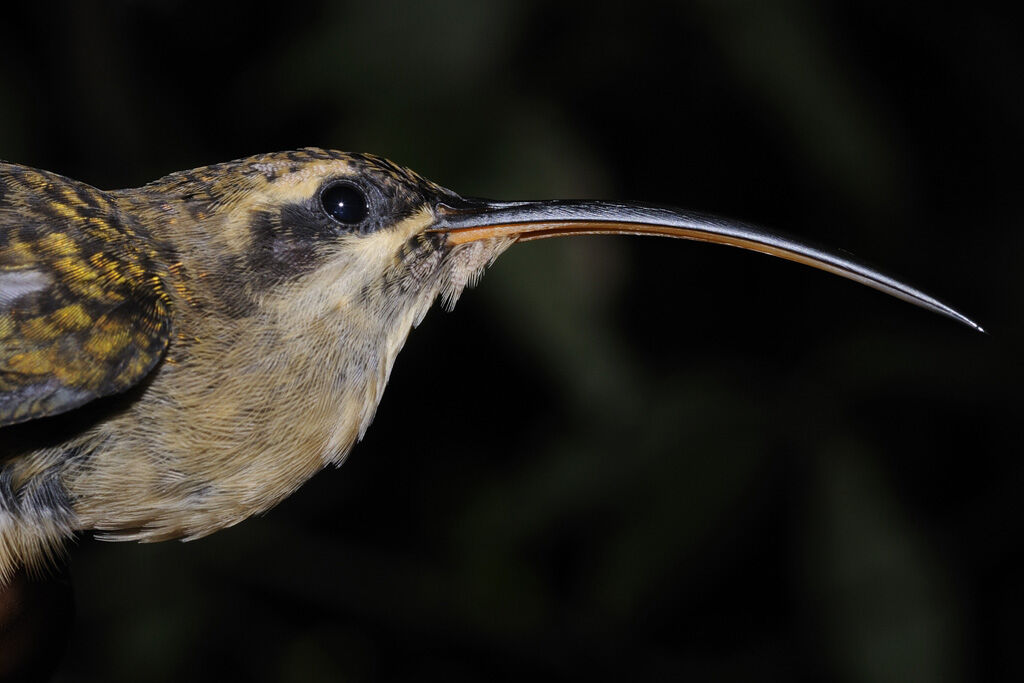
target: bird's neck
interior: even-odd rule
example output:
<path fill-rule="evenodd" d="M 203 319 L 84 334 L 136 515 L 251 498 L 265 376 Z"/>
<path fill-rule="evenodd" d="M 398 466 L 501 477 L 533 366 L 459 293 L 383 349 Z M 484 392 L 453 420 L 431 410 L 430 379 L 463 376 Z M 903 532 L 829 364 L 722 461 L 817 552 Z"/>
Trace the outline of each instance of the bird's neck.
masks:
<path fill-rule="evenodd" d="M 92 437 L 107 453 L 93 464 L 84 460 L 72 484 L 80 499 L 76 509 L 83 527 L 111 530 L 113 536 L 149 540 L 181 536 L 198 537 L 272 507 L 327 464 L 340 463 L 371 422 L 395 360 L 414 322 L 424 313 L 433 296 L 426 296 L 420 305 L 389 309 L 386 302 L 371 299 L 347 302 L 330 294 L 331 282 L 308 282 L 309 293 L 292 291 L 279 302 L 265 301 L 256 313 L 234 319 L 207 315 L 183 297 L 176 303 L 176 333 L 164 361 L 145 390 L 145 399 L 134 402 L 123 414 L 100 425 Z M 137 453 L 148 453 L 150 458 L 140 460 Z"/>

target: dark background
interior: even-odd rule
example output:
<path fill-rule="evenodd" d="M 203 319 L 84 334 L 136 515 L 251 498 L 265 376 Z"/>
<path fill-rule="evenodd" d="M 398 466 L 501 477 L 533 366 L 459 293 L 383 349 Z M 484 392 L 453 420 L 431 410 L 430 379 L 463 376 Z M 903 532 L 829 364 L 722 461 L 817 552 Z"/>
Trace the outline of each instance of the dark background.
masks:
<path fill-rule="evenodd" d="M 178 169 L 305 145 L 380 153 L 464 194 L 500 198 L 587 197 L 650 200 L 743 218 L 849 249 L 962 308 L 991 331 L 989 337 L 821 272 L 736 250 L 655 239 L 591 238 L 527 244 L 506 254 L 451 315 L 436 310 L 410 338 L 370 432 L 341 469 L 324 472 L 268 515 L 196 542 L 143 545 L 81 541 L 70 553 L 79 611 L 59 681 L 726 680 L 960 681 L 1022 679 L 1024 525 L 1021 402 L 1024 279 L 1020 278 L 1023 27 L 979 3 L 767 2 L 626 3 L 450 0 L 420 4 L 366 2 L 191 5 L 175 2 L 22 3 L 0 21 L 0 158 L 65 174 L 103 188 L 135 186 Z"/>

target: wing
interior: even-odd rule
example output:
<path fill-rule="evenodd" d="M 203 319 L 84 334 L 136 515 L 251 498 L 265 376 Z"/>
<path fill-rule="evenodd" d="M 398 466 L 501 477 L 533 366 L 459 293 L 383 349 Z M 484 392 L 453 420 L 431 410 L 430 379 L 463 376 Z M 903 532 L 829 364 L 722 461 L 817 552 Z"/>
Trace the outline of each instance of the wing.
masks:
<path fill-rule="evenodd" d="M 168 343 L 170 328 L 169 302 L 157 257 L 142 230 L 99 190 L 56 175 L 7 164 L 0 164 L 0 426 L 67 411 L 99 397 L 120 392 L 139 382 L 156 365 Z"/>

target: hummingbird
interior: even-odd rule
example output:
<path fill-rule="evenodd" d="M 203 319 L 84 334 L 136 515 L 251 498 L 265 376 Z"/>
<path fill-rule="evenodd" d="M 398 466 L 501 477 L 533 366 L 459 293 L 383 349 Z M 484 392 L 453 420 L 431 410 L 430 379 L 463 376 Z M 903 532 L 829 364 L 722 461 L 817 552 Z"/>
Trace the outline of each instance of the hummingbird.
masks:
<path fill-rule="evenodd" d="M 492 201 L 461 196 L 379 156 L 309 148 L 259 155 L 172 174 L 138 188 L 106 192 L 57 174 L 8 163 L 0 163 L 0 586 L 20 570 L 42 571 L 60 557 L 65 542 L 80 531 L 94 531 L 100 539 L 150 541 L 199 538 L 272 508 L 326 465 L 339 465 L 368 428 L 406 337 L 438 299 L 449 308 L 497 257 L 515 243 L 561 236 L 596 234 L 657 235 L 739 247 L 801 263 L 853 280 L 980 330 L 978 324 L 946 304 L 847 255 L 756 226 L 675 208 L 638 203 L 569 200 Z"/>

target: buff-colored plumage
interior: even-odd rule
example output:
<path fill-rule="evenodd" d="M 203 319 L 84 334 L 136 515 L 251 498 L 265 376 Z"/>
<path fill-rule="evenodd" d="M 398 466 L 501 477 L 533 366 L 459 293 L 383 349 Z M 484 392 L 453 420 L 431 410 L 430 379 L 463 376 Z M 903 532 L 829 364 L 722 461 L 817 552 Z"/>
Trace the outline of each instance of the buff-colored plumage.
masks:
<path fill-rule="evenodd" d="M 102 538 L 148 541 L 200 537 L 271 508 L 325 465 L 340 463 L 370 424 L 397 355 L 410 332 L 438 297 L 449 305 L 513 241 L 593 232 L 665 235 L 747 248 L 814 266 L 874 287 L 977 328 L 976 324 L 948 306 L 849 257 L 749 225 L 663 207 L 578 201 L 498 202 L 467 200 L 381 158 L 313 149 L 254 157 L 174 174 L 138 189 L 106 192 L 45 172 L 0 163 L 0 584 L 22 565 L 33 571 L 46 565 L 67 539 L 80 530 L 97 530 Z"/>
<path fill-rule="evenodd" d="M 95 529 L 105 538 L 149 541 L 203 536 L 272 507 L 328 463 L 339 464 L 371 421 L 395 359 L 409 332 L 441 293 L 453 302 L 464 286 L 508 244 L 508 240 L 484 240 L 443 255 L 421 237 L 434 220 L 425 195 L 447 192 L 381 159 L 314 150 L 284 154 L 260 156 L 167 177 L 137 190 L 105 193 L 86 188 L 101 203 L 134 218 L 136 241 L 148 249 L 152 268 L 117 274 L 123 279 L 152 283 L 167 314 L 171 338 L 161 362 L 128 396 L 109 398 L 97 420 L 71 428 L 57 444 L 48 444 L 40 429 L 50 431 L 70 415 L 39 419 L 3 428 L 0 466 L 10 491 L 0 490 L 0 580 L 19 563 L 38 567 L 76 530 Z M 256 245 L 257 223 L 270 220 L 269 231 L 292 229 L 277 218 L 281 206 L 305 205 L 327 178 L 370 176 L 408 210 L 394 224 L 370 234 L 302 235 L 302 244 Z M 0 352 L 0 376 L 15 380 L 15 353 Z M 54 504 L 49 506 L 29 494 L 34 482 L 45 482 Z M 252 260 L 253 251 L 282 249 L 280 263 Z M 32 270 L 14 262 L 9 245 L 0 255 L 0 269 Z M 85 186 L 46 174 L 49 185 L 69 184 L 65 196 Z M 81 241 L 73 220 L 64 230 L 67 242 Z M 73 258 L 85 262 L 90 256 L 70 250 Z M 90 363 L 101 366 L 108 360 L 99 354 Z"/>

